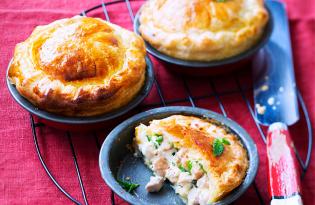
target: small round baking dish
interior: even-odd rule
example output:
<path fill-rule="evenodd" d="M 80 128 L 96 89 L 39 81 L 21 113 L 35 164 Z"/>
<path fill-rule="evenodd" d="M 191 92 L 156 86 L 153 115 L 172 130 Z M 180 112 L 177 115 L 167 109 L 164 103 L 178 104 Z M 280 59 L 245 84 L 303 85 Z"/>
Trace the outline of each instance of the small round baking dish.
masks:
<path fill-rule="evenodd" d="M 212 61 L 192 61 L 184 60 L 172 57 L 162 53 L 145 41 L 147 50 L 150 54 L 161 60 L 162 62 L 166 64 L 166 67 L 172 71 L 186 75 L 195 76 L 207 76 L 216 75 L 220 74 L 227 73 L 246 67 L 246 65 L 249 65 L 253 58 L 257 53 L 268 41 L 273 29 L 273 18 L 271 10 L 266 2 L 265 6 L 269 14 L 269 20 L 266 26 L 263 34 L 259 41 L 253 46 L 249 49 L 240 54 L 222 60 Z M 141 7 L 134 19 L 134 32 L 141 36 L 139 29 L 140 24 L 139 19 L 141 12 Z"/>
<path fill-rule="evenodd" d="M 149 204 L 169 205 L 172 204 L 183 204 L 180 198 L 172 189 L 169 183 L 164 184 L 163 188 L 159 192 L 150 194 L 146 192 L 145 187 L 152 173 L 144 164 L 141 158 L 135 157 L 130 148 L 134 135 L 135 129 L 140 123 L 147 124 L 152 120 L 157 119 L 161 119 L 176 114 L 200 117 L 198 118 L 212 119 L 221 123 L 222 125 L 227 127 L 239 137 L 239 139 L 247 151 L 249 159 L 249 167 L 245 178 L 241 185 L 236 188 L 229 194 L 221 200 L 213 204 L 218 205 L 229 204 L 237 199 L 246 191 L 253 181 L 257 172 L 259 161 L 258 154 L 256 146 L 251 138 L 244 129 L 240 127 L 237 123 L 219 114 L 204 109 L 182 106 L 175 106 L 173 107 L 165 107 L 153 109 L 136 115 L 123 122 L 114 129 L 112 131 L 106 138 L 101 149 L 99 159 L 99 164 L 102 177 L 108 186 L 118 195 L 126 201 L 132 204 L 142 205 Z M 141 185 L 131 194 L 123 189 L 116 180 L 119 179 L 124 179 L 129 176 L 131 182 L 139 184 Z"/>
<path fill-rule="evenodd" d="M 129 103 L 122 107 L 110 112 L 100 115 L 89 117 L 72 117 L 64 116 L 48 112 L 40 109 L 35 106 L 31 103 L 18 92 L 15 85 L 11 84 L 8 78 L 8 70 L 7 73 L 7 85 L 10 93 L 16 102 L 26 110 L 38 118 L 38 121 L 50 126 L 61 129 L 65 130 L 76 131 L 87 131 L 91 130 L 100 129 L 106 125 L 112 120 L 121 116 L 125 114 L 140 104 L 149 93 L 153 85 L 154 77 L 153 65 L 149 57 L 146 55 L 146 74 L 145 81 L 143 86 L 139 92 Z"/>

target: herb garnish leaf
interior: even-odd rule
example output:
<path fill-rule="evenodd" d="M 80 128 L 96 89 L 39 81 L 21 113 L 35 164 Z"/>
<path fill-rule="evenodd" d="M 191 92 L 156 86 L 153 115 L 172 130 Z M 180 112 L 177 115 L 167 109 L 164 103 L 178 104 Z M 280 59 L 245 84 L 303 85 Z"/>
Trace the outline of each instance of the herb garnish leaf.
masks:
<path fill-rule="evenodd" d="M 226 138 L 222 138 L 221 142 L 222 140 L 222 144 L 223 143 L 226 145 L 230 145 L 230 143 Z"/>
<path fill-rule="evenodd" d="M 213 145 L 212 144 L 213 150 L 214 157 L 215 156 L 219 156 L 223 153 L 224 149 L 224 145 L 223 144 L 219 139 L 215 139 Z"/>
<path fill-rule="evenodd" d="M 215 157 L 222 155 L 222 154 L 224 150 L 224 145 L 230 145 L 230 143 L 227 139 L 223 138 L 219 139 L 220 138 L 216 138 L 213 143 L 212 148 L 213 148 L 213 152 L 214 156 L 217 156 Z"/>
<path fill-rule="evenodd" d="M 124 189 L 128 192 L 130 193 L 134 191 L 138 186 L 139 188 L 139 184 L 135 184 L 130 182 L 119 180 L 117 178 L 117 181 L 123 189 Z"/>

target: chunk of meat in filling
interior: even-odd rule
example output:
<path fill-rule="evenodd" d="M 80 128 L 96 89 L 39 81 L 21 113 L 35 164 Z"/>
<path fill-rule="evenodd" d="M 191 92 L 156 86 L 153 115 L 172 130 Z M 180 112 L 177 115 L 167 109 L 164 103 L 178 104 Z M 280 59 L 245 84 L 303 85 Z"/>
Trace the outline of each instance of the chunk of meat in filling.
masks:
<path fill-rule="evenodd" d="M 191 172 L 193 179 L 197 180 L 201 178 L 202 177 L 204 173 L 201 169 L 200 166 L 196 166 L 196 165 L 192 168 Z"/>
<path fill-rule="evenodd" d="M 174 184 L 175 183 L 179 180 L 178 179 L 180 173 L 177 167 L 172 166 L 167 170 L 166 175 L 167 179 L 172 183 Z"/>
<path fill-rule="evenodd" d="M 177 183 L 181 185 L 190 184 L 191 184 L 191 183 L 193 179 L 193 177 L 187 172 L 184 172 L 180 173 Z"/>
<path fill-rule="evenodd" d="M 146 187 L 145 187 L 148 192 L 158 192 L 162 187 L 165 180 L 165 178 L 160 176 L 152 176 L 151 175 L 150 180 L 147 184 Z"/>
<path fill-rule="evenodd" d="M 156 173 L 159 177 L 160 176 L 164 177 L 168 168 L 169 168 L 169 166 L 166 158 L 162 156 L 157 157 L 155 160 L 154 159 L 152 163 L 153 169 Z"/>
<path fill-rule="evenodd" d="M 189 193 L 187 199 L 189 205 L 207 205 L 208 203 L 208 191 L 209 190 L 205 189 L 192 188 Z"/>
<path fill-rule="evenodd" d="M 150 160 L 157 154 L 157 152 L 152 145 L 150 146 L 143 146 L 142 151 L 142 152 L 146 157 L 149 161 Z"/>

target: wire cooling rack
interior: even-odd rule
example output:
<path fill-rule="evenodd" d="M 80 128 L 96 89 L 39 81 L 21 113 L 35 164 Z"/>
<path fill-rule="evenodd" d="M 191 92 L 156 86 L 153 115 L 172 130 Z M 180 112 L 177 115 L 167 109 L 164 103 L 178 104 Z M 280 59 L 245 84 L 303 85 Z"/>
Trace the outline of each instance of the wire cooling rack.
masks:
<path fill-rule="evenodd" d="M 248 75 L 249 71 L 234 73 L 224 76 L 218 77 L 215 79 L 220 78 L 227 82 L 229 81 L 233 81 L 235 86 L 233 86 L 227 90 L 223 91 L 218 91 L 218 86 L 215 82 L 214 78 L 210 77 L 206 79 L 198 79 L 198 81 L 204 81 L 211 87 L 212 92 L 207 95 L 195 96 L 189 84 L 189 80 L 185 77 L 181 76 L 177 76 L 182 82 L 187 97 L 179 98 L 168 98 L 167 100 L 163 94 L 163 90 L 157 76 L 154 81 L 155 93 L 156 91 L 160 102 L 147 103 L 143 103 L 137 108 L 137 111 L 141 111 L 147 109 L 160 106 L 165 106 L 173 104 L 183 104 L 195 107 L 197 101 L 212 98 L 214 98 L 220 111 L 224 116 L 228 117 L 225 104 L 222 99 L 223 97 L 235 95 L 236 94 L 241 96 L 241 103 L 245 103 L 246 106 L 249 112 L 249 117 L 253 118 L 256 127 L 264 143 L 266 142 L 265 129 L 259 125 L 254 116 L 254 112 L 250 98 L 248 96 L 252 91 L 252 87 L 247 83 L 242 81 L 244 75 Z M 36 122 L 32 115 L 30 113 L 30 120 L 36 152 L 43 167 L 48 176 L 56 187 L 68 198 L 75 204 L 88 204 L 87 194 L 82 180 L 75 150 L 72 140 L 72 133 L 66 130 L 66 135 L 72 155 L 76 176 L 78 180 L 82 195 L 82 199 L 77 199 L 64 189 L 60 182 L 58 182 L 45 162 L 39 146 L 38 139 L 37 129 L 43 129 L 46 125 L 40 122 Z M 307 153 L 303 160 L 297 149 L 296 151 L 296 155 L 302 171 L 301 176 L 302 180 L 309 166 L 312 149 L 312 128 L 307 108 L 299 91 L 298 94 L 298 99 L 300 108 L 302 112 L 305 129 L 307 129 Z M 117 4 L 121 4 L 122 7 L 126 7 L 132 23 L 133 22 L 135 13 L 132 8 L 132 2 L 137 1 L 137 0 L 130 1 L 128 0 L 117 0 L 115 1 L 103 2 L 89 9 L 83 11 L 80 15 L 85 17 L 95 11 L 102 12 L 103 18 L 108 21 L 110 21 L 110 16 L 107 8 L 112 5 Z M 265 204 L 256 182 L 254 182 L 253 185 L 260 204 Z M 100 149 L 101 145 L 97 136 L 96 133 L 93 133 L 95 142 L 98 149 Z M 111 190 L 111 202 L 113 205 L 117 204 L 115 194 Z"/>

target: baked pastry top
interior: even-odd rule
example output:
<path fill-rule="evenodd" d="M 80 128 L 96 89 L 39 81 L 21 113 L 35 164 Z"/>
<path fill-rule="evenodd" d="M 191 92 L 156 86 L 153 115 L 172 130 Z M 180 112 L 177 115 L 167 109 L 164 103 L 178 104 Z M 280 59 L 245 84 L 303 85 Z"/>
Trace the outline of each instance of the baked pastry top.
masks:
<path fill-rule="evenodd" d="M 152 120 L 148 126 L 143 124 L 136 127 L 134 142 L 137 150 L 141 152 L 148 167 L 153 170 L 155 176 L 151 178 L 146 187 L 148 191 L 158 191 L 161 187 L 166 178 L 172 183 L 175 190 L 188 204 L 207 204 L 217 201 L 241 184 L 246 175 L 249 164 L 248 159 L 247 152 L 239 140 L 237 136 L 215 121 L 201 119 L 196 117 L 179 115 L 174 115 L 160 120 Z"/>
<path fill-rule="evenodd" d="M 140 22 L 139 30 L 143 38 L 159 51 L 173 57 L 186 60 L 209 61 L 224 59 L 241 53 L 255 45 L 262 35 L 266 24 L 268 20 L 268 13 L 265 8 L 263 0 L 166 0 L 149 0 L 142 7 L 139 20 Z"/>
<path fill-rule="evenodd" d="M 118 108 L 128 103 L 138 92 L 144 83 L 146 65 L 145 58 L 146 53 L 143 40 L 139 36 L 116 25 L 109 23 L 97 18 L 74 16 L 76 17 L 58 20 L 50 24 L 43 26 L 37 26 L 28 39 L 16 46 L 13 59 L 10 65 L 8 74 L 10 82 L 15 85 L 19 93 L 27 99 L 33 104 L 43 110 L 68 116 L 91 116 L 105 113 Z"/>

